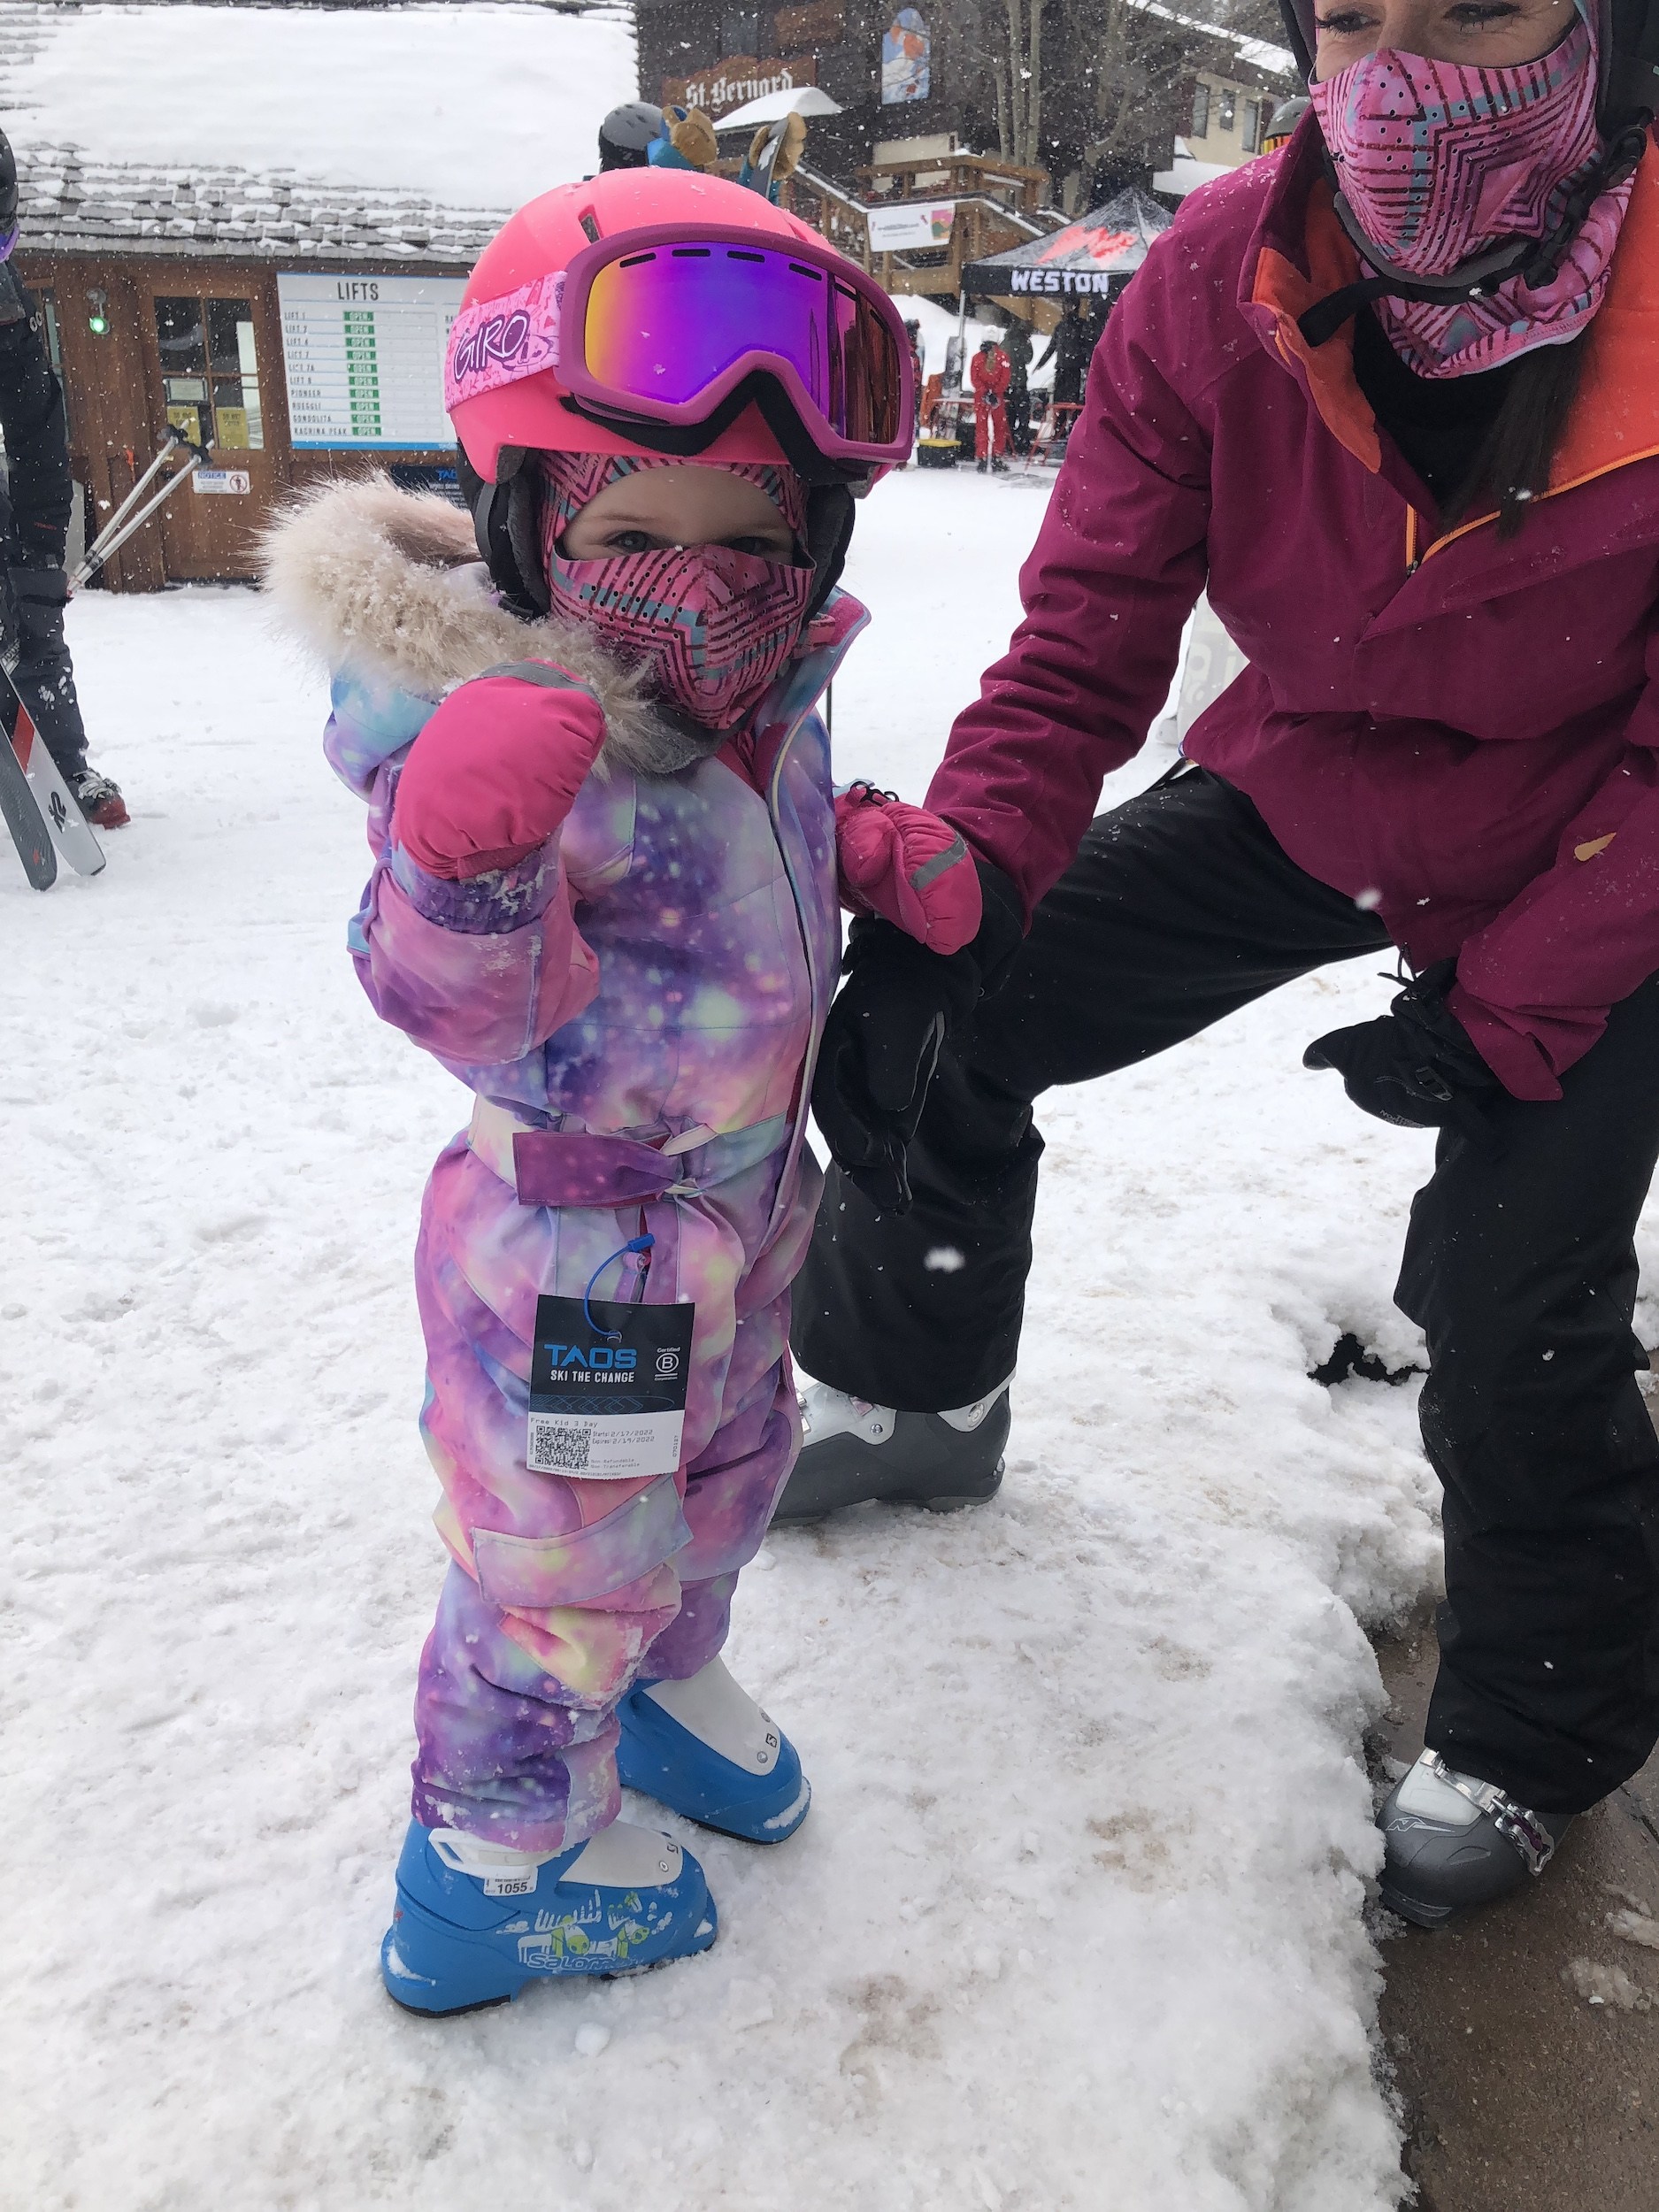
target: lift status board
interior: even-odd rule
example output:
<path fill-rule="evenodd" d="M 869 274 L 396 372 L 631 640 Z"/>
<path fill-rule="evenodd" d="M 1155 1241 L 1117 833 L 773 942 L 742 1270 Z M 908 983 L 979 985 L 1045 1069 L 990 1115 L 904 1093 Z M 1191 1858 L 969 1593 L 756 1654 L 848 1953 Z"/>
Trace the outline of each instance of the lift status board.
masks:
<path fill-rule="evenodd" d="M 296 448 L 356 448 L 427 450 L 451 446 L 455 436 L 443 407 L 443 366 L 447 338 L 463 298 L 464 279 L 279 273 L 277 280 L 293 446 Z"/>

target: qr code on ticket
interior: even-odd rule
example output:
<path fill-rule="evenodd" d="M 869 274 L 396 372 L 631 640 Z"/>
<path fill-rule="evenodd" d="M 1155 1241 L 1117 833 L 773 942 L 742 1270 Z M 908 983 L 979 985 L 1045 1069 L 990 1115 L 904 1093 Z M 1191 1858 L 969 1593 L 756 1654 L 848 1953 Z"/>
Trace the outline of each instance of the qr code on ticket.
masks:
<path fill-rule="evenodd" d="M 589 1465 L 591 1434 L 589 1429 L 534 1415 L 530 1417 L 527 1464 L 534 1471 L 584 1472 Z"/>

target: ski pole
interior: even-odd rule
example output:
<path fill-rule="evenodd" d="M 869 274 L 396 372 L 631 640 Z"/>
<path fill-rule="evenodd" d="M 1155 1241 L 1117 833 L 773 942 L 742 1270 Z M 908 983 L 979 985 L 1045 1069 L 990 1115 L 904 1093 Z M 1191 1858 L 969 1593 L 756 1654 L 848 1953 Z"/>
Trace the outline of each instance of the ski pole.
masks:
<path fill-rule="evenodd" d="M 114 536 L 102 539 L 96 557 L 89 554 L 76 573 L 75 582 L 79 586 L 97 572 L 144 524 L 168 500 L 181 483 L 202 465 L 203 455 L 198 451 L 193 451 L 191 458 L 157 491 L 144 506 L 134 513 Z"/>
<path fill-rule="evenodd" d="M 95 554 L 112 533 L 119 528 L 159 469 L 181 443 L 188 443 L 182 432 L 169 425 L 162 445 L 144 473 L 139 477 L 87 549 L 88 556 Z"/>
<path fill-rule="evenodd" d="M 190 459 L 162 485 L 139 511 L 127 516 L 122 526 L 111 534 L 109 525 L 76 571 L 71 589 L 81 587 L 119 549 L 172 495 L 178 487 L 201 466 L 205 457 L 199 449 L 192 448 Z"/>
<path fill-rule="evenodd" d="M 205 449 L 193 441 L 179 427 L 170 424 L 165 428 L 162 442 L 150 465 L 134 484 L 93 541 L 88 550 L 96 552 L 121 525 L 157 472 L 180 449 L 198 454 L 204 464 L 208 457 Z"/>
<path fill-rule="evenodd" d="M 163 444 L 148 468 L 134 485 L 87 549 L 71 581 L 71 591 L 83 585 L 171 492 L 180 480 L 206 458 L 205 452 L 174 426 L 169 426 Z M 195 457 L 190 465 L 168 481 L 158 499 L 153 498 L 127 527 L 134 508 L 162 466 L 183 446 Z"/>

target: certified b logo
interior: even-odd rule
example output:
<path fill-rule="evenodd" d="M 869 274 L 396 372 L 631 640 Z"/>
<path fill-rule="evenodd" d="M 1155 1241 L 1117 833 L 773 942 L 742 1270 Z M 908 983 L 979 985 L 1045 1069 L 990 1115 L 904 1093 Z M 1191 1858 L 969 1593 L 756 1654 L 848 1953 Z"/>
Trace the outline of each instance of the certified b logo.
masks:
<path fill-rule="evenodd" d="M 675 1348 L 665 1348 L 658 1351 L 656 1356 L 656 1373 L 660 1378 L 671 1377 L 678 1373 L 680 1364 L 680 1352 Z"/>

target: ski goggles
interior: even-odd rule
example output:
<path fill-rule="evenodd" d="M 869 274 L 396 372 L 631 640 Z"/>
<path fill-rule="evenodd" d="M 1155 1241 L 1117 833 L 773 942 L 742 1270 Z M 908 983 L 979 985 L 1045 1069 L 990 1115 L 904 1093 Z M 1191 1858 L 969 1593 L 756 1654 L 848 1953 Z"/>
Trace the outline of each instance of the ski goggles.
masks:
<path fill-rule="evenodd" d="M 741 411 L 752 377 L 775 380 L 817 451 L 829 460 L 876 466 L 909 458 L 913 367 L 897 311 L 877 280 L 835 252 L 795 241 L 773 243 L 764 232 L 714 225 L 671 227 L 622 233 L 580 250 L 563 273 L 539 280 L 506 298 L 466 307 L 453 328 L 445 383 L 448 408 L 549 368 L 582 414 L 620 426 L 662 425 L 664 449 L 695 449 L 696 435 Z"/>

